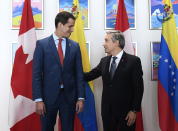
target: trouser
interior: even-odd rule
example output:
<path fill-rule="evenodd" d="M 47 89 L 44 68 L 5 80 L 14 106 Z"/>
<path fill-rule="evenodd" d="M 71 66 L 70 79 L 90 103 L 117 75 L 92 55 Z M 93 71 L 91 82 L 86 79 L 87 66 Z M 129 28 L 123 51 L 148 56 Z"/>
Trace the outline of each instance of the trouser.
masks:
<path fill-rule="evenodd" d="M 46 106 L 46 114 L 43 116 L 41 116 L 42 127 L 42 131 L 54 131 L 54 126 L 56 122 L 56 119 L 58 111 L 59 111 L 59 116 L 61 121 L 61 125 L 62 131 L 73 131 L 74 129 L 74 124 L 75 108 L 75 104 L 70 104 L 66 101 L 65 97 L 64 92 L 61 91 L 59 95 L 57 100 L 54 105 L 50 106 Z"/>

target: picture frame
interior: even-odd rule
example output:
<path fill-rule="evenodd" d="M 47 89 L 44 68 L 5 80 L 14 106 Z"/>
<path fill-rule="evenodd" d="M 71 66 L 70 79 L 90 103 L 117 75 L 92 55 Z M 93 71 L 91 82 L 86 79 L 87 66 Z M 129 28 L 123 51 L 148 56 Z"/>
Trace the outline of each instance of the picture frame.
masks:
<path fill-rule="evenodd" d="M 79 0 L 81 13 L 82 15 L 82 19 L 84 22 L 84 29 L 89 30 L 90 28 L 90 19 L 89 21 L 90 15 L 89 11 L 90 7 L 90 0 Z M 58 0 L 59 4 L 58 2 L 58 12 L 65 11 L 71 12 L 72 4 L 73 4 L 73 0 Z"/>
<path fill-rule="evenodd" d="M 107 30 L 114 29 L 115 25 L 116 18 L 117 12 L 118 3 L 116 2 L 119 0 L 105 0 L 105 29 Z M 135 0 L 124 0 L 126 9 L 127 10 L 127 14 L 129 19 L 130 29 L 136 29 L 136 7 Z"/>
<path fill-rule="evenodd" d="M 151 48 L 151 80 L 154 81 L 158 80 L 158 71 L 159 61 L 160 55 L 159 57 L 160 46 L 160 42 L 151 42 L 150 46 Z"/>
<path fill-rule="evenodd" d="M 162 24 L 163 16 L 164 6 L 162 2 L 162 0 L 149 0 L 149 21 L 150 25 L 149 26 L 150 30 L 161 30 L 162 28 Z M 174 0 L 170 0 L 172 1 L 173 9 L 175 16 L 176 26 L 178 30 L 178 2 Z"/>
<path fill-rule="evenodd" d="M 86 47 L 88 52 L 89 62 L 90 60 L 90 41 L 87 41 L 86 43 Z"/>
<path fill-rule="evenodd" d="M 33 15 L 35 26 L 36 29 L 44 29 L 43 24 L 43 0 L 31 0 L 31 4 Z M 12 21 L 11 25 L 12 27 L 10 28 L 15 29 L 19 29 L 20 27 L 20 25 L 22 13 L 24 0 L 12 0 L 12 18 L 11 23 Z"/>

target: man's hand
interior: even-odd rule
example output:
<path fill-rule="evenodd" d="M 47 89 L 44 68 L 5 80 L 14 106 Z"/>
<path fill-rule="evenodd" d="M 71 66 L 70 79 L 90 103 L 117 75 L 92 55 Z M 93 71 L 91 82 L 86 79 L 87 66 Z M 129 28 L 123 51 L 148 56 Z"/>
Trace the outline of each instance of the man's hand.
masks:
<path fill-rule="evenodd" d="M 36 102 L 36 113 L 40 115 L 43 115 L 43 117 L 46 112 L 46 110 L 44 102 L 40 101 L 41 102 Z"/>
<path fill-rule="evenodd" d="M 126 121 L 127 119 L 127 125 L 130 126 L 134 124 L 136 119 L 136 112 L 130 111 L 127 115 L 125 119 Z"/>
<path fill-rule="evenodd" d="M 77 114 L 83 111 L 84 104 L 84 100 L 78 100 L 76 104 L 76 110 Z"/>

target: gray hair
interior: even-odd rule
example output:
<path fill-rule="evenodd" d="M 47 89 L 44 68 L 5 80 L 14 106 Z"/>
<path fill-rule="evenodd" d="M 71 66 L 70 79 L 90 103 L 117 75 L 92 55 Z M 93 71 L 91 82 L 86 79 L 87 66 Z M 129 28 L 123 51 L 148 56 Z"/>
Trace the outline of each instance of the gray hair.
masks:
<path fill-rule="evenodd" d="M 125 44 L 125 39 L 123 33 L 121 31 L 117 30 L 118 31 L 109 31 L 105 33 L 110 34 L 112 35 L 112 39 L 111 37 L 112 41 L 113 42 L 119 41 L 119 46 L 122 50 L 124 48 Z"/>

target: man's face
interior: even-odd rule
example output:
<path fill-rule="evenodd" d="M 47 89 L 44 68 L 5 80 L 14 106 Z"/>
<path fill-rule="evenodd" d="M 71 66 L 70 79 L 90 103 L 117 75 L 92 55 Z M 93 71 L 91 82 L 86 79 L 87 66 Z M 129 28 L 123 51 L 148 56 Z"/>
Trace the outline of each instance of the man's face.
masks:
<path fill-rule="evenodd" d="M 69 18 L 67 23 L 63 25 L 62 23 L 58 23 L 58 25 L 56 30 L 58 33 L 59 31 L 62 37 L 67 37 L 68 38 L 74 30 L 74 28 L 75 20 L 74 20 L 71 18 Z"/>
<path fill-rule="evenodd" d="M 117 47 L 118 47 L 118 43 L 117 42 L 113 42 L 112 39 L 112 35 L 110 34 L 106 34 L 105 39 L 105 41 L 103 45 L 105 49 L 105 53 L 111 54 L 112 51 Z"/>

